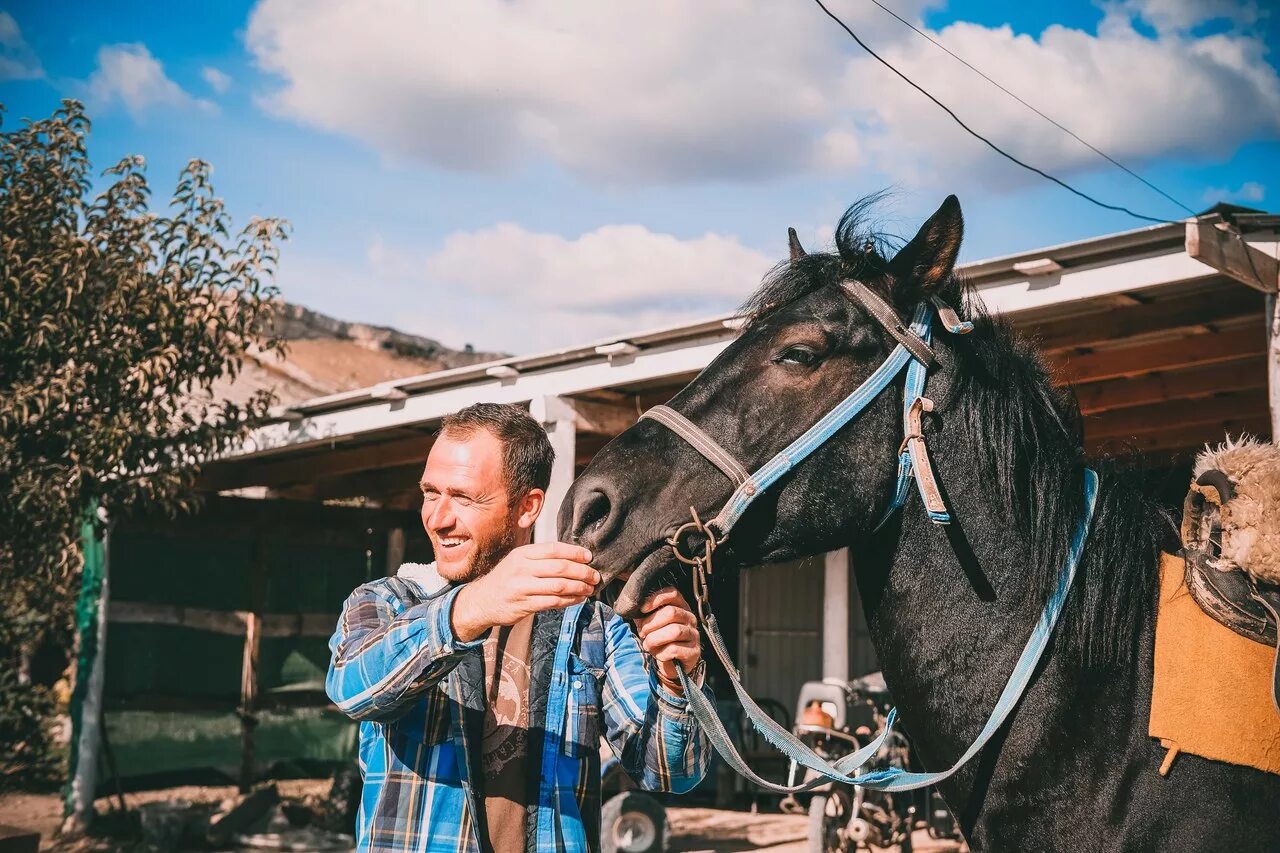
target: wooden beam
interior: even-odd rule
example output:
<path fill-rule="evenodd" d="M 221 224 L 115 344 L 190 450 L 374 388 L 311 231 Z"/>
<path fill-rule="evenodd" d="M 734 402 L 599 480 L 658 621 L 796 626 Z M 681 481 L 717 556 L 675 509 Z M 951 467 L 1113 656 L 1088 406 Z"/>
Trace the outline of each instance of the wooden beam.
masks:
<path fill-rule="evenodd" d="M 1261 323 L 1252 327 L 1228 334 L 1206 334 L 1153 344 L 1119 348 L 1079 354 L 1051 356 L 1047 359 L 1053 371 L 1055 380 L 1061 384 L 1080 384 L 1236 360 L 1247 357 L 1262 357 L 1266 351 L 1266 343 Z"/>
<path fill-rule="evenodd" d="M 241 677 L 239 714 L 241 726 L 241 761 L 239 787 L 242 794 L 251 790 L 257 774 L 254 734 L 258 722 L 257 713 L 258 678 L 262 623 L 268 572 L 266 535 L 262 528 L 258 528 L 252 562 L 249 568 L 249 591 L 250 611 L 247 615 Z"/>
<path fill-rule="evenodd" d="M 253 464 L 220 462 L 207 465 L 197 482 L 197 488 L 206 491 L 219 491 L 250 486 L 284 487 L 371 470 L 413 463 L 423 465 L 434 441 L 434 435 L 425 435 L 403 438 L 346 449 L 322 450 L 299 457 L 276 461 L 264 460 Z"/>
<path fill-rule="evenodd" d="M 1091 439 L 1118 438 L 1166 431 L 1172 427 L 1178 428 L 1225 423 L 1230 420 L 1266 413 L 1266 396 L 1260 389 L 1225 393 L 1208 399 L 1180 400 L 1155 405 L 1129 408 L 1093 416 L 1085 420 L 1085 436 Z"/>
<path fill-rule="evenodd" d="M 1075 389 L 1082 414 L 1088 416 L 1119 409 L 1156 404 L 1177 399 L 1210 397 L 1217 393 L 1259 389 L 1266 386 L 1267 376 L 1255 358 L 1243 359 L 1164 373 L 1155 373 L 1140 377 L 1116 379 L 1081 385 Z"/>
<path fill-rule="evenodd" d="M 609 436 L 616 436 L 635 423 L 639 415 L 634 400 L 616 403 L 583 399 L 566 399 L 574 411 L 576 419 L 576 428 L 579 433 L 584 433 Z"/>
<path fill-rule="evenodd" d="M 245 636 L 251 613 L 247 611 L 222 611 L 152 603 L 120 601 L 111 601 L 108 607 L 107 618 L 110 624 L 142 624 L 172 626 L 232 636 Z M 338 617 L 333 613 L 262 613 L 259 622 L 259 637 L 264 638 L 309 637 L 327 637 L 332 635 Z"/>
<path fill-rule="evenodd" d="M 1261 296 L 1230 282 L 1211 290 L 1160 299 L 1145 305 L 1139 305 L 1083 316 L 1045 321 L 1020 326 L 1019 330 L 1038 343 L 1042 350 L 1048 353 L 1070 349 L 1095 346 L 1102 343 L 1154 335 L 1169 337 L 1219 330 L 1223 324 L 1253 321 L 1263 308 Z"/>
<path fill-rule="evenodd" d="M 1265 438 L 1268 434 L 1269 421 L 1265 414 L 1235 414 L 1215 423 L 1171 426 L 1159 431 L 1134 435 L 1086 439 L 1086 449 L 1091 455 L 1103 452 L 1110 454 L 1153 453 L 1201 449 L 1206 443 L 1215 444 L 1222 442 L 1228 435 L 1236 437 L 1244 433 Z"/>
<path fill-rule="evenodd" d="M 1268 347 L 1267 364 L 1271 434 L 1274 440 L 1280 439 L 1280 301 L 1275 294 L 1269 294 L 1266 298 L 1266 310 L 1265 315 L 1267 347 Z"/>
<path fill-rule="evenodd" d="M 1280 287 L 1280 262 L 1275 258 L 1248 244 L 1238 230 L 1234 230 L 1226 223 L 1208 217 L 1186 222 L 1185 246 L 1188 255 L 1257 290 L 1267 293 L 1275 293 Z"/>

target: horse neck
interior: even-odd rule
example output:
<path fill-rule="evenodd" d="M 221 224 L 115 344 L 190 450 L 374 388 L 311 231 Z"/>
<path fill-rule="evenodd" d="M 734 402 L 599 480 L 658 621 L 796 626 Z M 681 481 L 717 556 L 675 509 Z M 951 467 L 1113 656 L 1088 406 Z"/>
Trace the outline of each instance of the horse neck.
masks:
<path fill-rule="evenodd" d="M 960 431 L 946 428 L 946 417 L 941 435 L 930 439 L 931 454 L 955 521 L 946 527 L 930 523 L 914 494 L 902 511 L 896 529 L 885 529 L 864 550 L 855 545 L 855 566 L 868 622 L 884 673 L 918 751 L 929 767 L 938 770 L 954 762 L 981 729 L 1041 611 L 1030 591 L 1036 558 L 1029 541 L 1005 516 L 999 501 L 992 500 L 992 489 L 1011 485 L 986 483 L 973 462 L 981 456 Z"/>

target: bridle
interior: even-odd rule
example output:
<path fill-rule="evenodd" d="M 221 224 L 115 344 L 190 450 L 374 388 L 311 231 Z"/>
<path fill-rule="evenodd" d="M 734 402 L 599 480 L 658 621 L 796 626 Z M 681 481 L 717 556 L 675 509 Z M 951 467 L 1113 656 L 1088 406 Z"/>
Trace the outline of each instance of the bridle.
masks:
<path fill-rule="evenodd" d="M 762 710 L 746 692 L 710 609 L 709 582 L 715 552 L 755 500 L 869 406 L 906 369 L 902 440 L 898 452 L 898 470 L 893 496 L 874 529 L 878 529 L 906 502 L 913 478 L 928 516 L 935 524 L 950 524 L 951 518 L 932 467 L 922 429 L 923 414 L 933 410 L 934 403 L 924 395 L 928 372 L 938 362 L 931 344 L 932 319 L 935 312 L 949 334 L 967 334 L 973 327 L 937 296 L 916 305 L 910 324 L 905 324 L 894 308 L 862 282 L 847 279 L 838 285 L 849 299 L 863 308 L 898 343 L 874 372 L 806 431 L 752 473 L 714 439 L 679 412 L 665 405 L 653 407 L 640 417 L 660 423 L 694 448 L 732 482 L 735 489 L 716 515 L 705 522 L 691 506 L 691 518 L 665 540 L 677 560 L 693 567 L 694 593 L 699 620 L 749 719 L 763 737 L 791 758 L 791 782 L 782 786 L 759 777 L 739 755 L 710 700 L 690 681 L 682 666 L 676 669 L 691 711 L 725 761 L 748 780 L 777 793 L 798 793 L 835 781 L 883 790 L 904 791 L 936 784 L 954 773 L 982 749 L 1020 699 L 1052 633 L 1075 574 L 1092 519 L 1098 482 L 1095 472 L 1085 469 L 1084 511 L 1058 582 L 985 727 L 961 758 L 947 771 L 920 774 L 893 767 L 857 776 L 858 769 L 877 753 L 896 721 L 896 709 L 891 710 L 883 730 L 869 745 L 830 763 Z M 703 539 L 700 552 L 684 553 L 681 544 L 695 534 Z M 802 784 L 793 784 L 798 765 L 814 771 L 816 777 Z"/>

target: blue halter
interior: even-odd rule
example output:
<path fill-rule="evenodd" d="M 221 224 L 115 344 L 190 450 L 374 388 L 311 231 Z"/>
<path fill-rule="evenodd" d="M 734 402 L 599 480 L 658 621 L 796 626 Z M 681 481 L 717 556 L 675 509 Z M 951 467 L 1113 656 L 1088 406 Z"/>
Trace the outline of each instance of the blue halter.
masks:
<path fill-rule="evenodd" d="M 930 520 L 942 525 L 952 520 L 936 488 L 919 429 L 919 410 L 933 408 L 924 393 L 929 365 L 932 317 L 935 309 L 949 332 L 960 335 L 973 329 L 942 302 L 918 304 L 908 331 L 896 322 L 894 310 L 863 285 L 854 282 L 844 288 L 900 342 L 885 360 L 866 380 L 798 438 L 749 476 L 731 454 L 681 415 L 665 406 L 651 408 L 644 416 L 659 421 L 688 442 L 736 483 L 736 488 L 716 517 L 704 524 L 696 515 L 668 540 L 677 558 L 695 567 L 694 588 L 699 615 L 710 644 L 723 665 L 746 714 L 763 737 L 791 759 L 793 771 L 797 764 L 814 771 L 818 777 L 799 785 L 782 785 L 760 778 L 739 755 L 710 700 L 690 680 L 681 666 L 676 667 L 690 710 L 726 763 L 750 781 L 776 793 L 799 793 L 835 781 L 884 791 L 905 791 L 937 784 L 955 773 L 981 750 L 1008 717 L 1024 692 L 1049 641 L 1071 587 L 1091 525 L 1098 488 L 1096 472 L 1084 470 L 1083 513 L 1055 587 L 982 731 L 952 767 L 941 772 L 919 773 L 892 767 L 857 776 L 857 771 L 880 750 L 896 722 L 896 708 L 890 711 L 883 731 L 866 746 L 833 762 L 827 761 L 761 709 L 745 690 L 709 607 L 707 581 L 714 549 L 725 540 L 754 500 L 857 416 L 906 368 L 904 395 L 904 439 L 898 455 L 898 468 L 893 497 L 875 529 L 879 529 L 906 501 L 913 473 Z M 681 534 L 691 527 L 706 537 L 704 555 L 688 556 L 680 552 Z M 918 442 L 913 460 L 911 442 Z"/>

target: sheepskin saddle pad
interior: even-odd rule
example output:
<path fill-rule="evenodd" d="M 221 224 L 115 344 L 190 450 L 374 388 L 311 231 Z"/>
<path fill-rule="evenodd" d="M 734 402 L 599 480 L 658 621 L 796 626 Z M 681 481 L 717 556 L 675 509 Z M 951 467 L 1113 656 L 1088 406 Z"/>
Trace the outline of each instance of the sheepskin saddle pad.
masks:
<path fill-rule="evenodd" d="M 1189 490 L 1185 500 L 1181 532 L 1186 562 L 1186 585 L 1196 603 L 1212 618 L 1246 638 L 1276 648 L 1280 618 L 1280 446 L 1246 438 L 1207 448 L 1197 457 Z M 1275 672 L 1276 694 L 1280 698 L 1280 664 Z"/>

